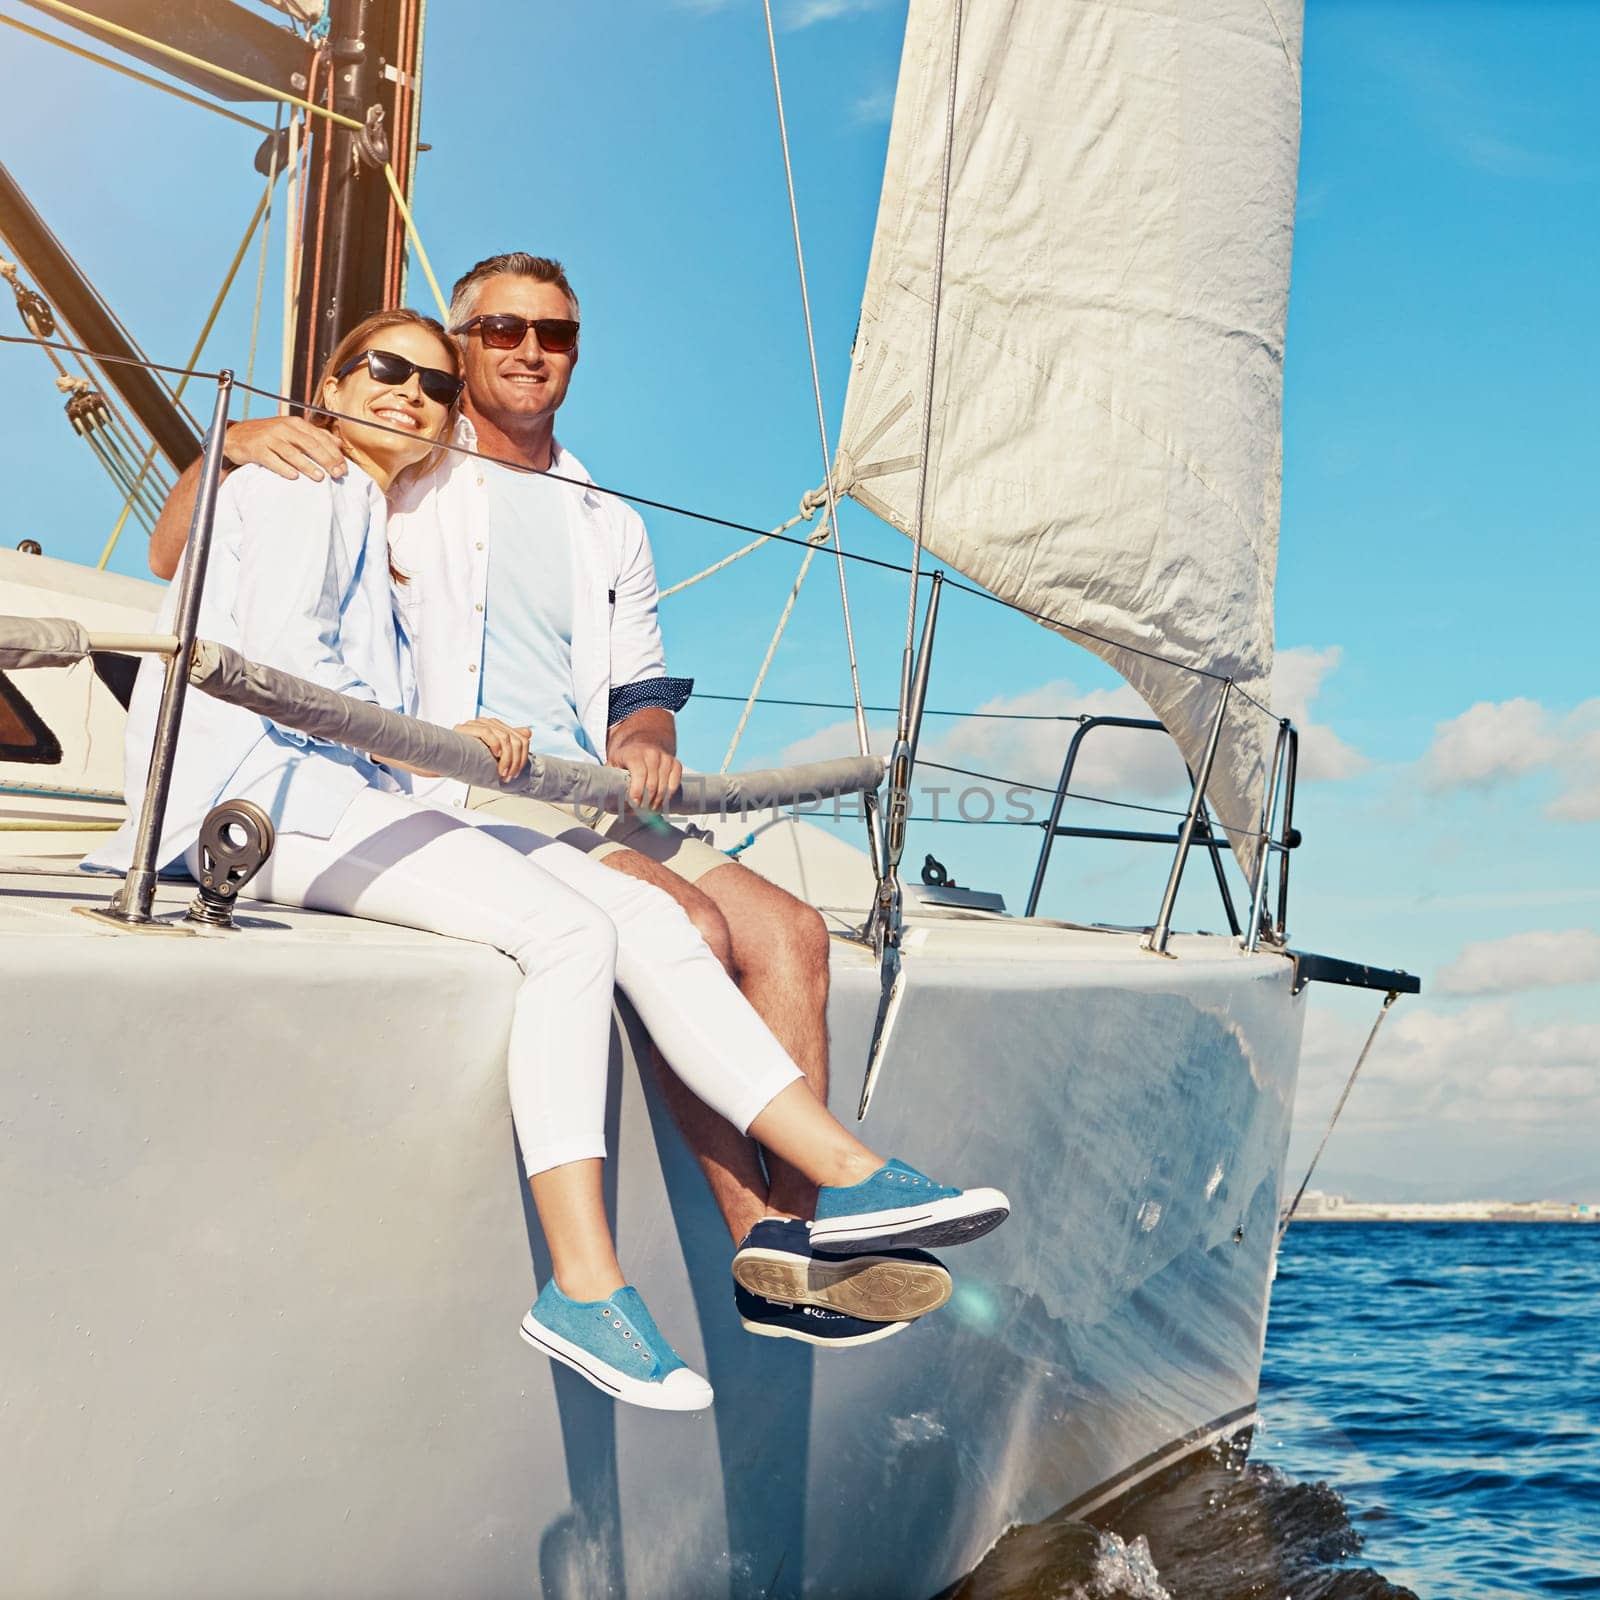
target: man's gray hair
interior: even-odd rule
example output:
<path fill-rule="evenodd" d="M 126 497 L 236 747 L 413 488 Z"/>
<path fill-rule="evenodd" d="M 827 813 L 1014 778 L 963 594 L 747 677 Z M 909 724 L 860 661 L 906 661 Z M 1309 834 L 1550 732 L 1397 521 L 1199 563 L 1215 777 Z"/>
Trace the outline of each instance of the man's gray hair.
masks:
<path fill-rule="evenodd" d="M 484 259 L 475 265 L 454 284 L 449 312 L 449 326 L 453 330 L 474 316 L 482 285 L 491 278 L 503 275 L 523 277 L 555 285 L 563 291 L 570 305 L 572 318 L 577 319 L 579 315 L 578 299 L 560 261 L 521 252 L 509 252 Z"/>

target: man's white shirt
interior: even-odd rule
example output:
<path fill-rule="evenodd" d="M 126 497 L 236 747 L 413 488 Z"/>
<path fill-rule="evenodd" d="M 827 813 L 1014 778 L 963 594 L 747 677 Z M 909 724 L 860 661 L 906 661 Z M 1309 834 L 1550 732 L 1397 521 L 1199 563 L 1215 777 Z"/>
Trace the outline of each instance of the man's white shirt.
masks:
<path fill-rule="evenodd" d="M 479 714 L 493 519 L 483 463 L 453 450 L 432 471 L 397 489 L 390 502 L 389 535 L 394 564 L 406 581 L 396 586 L 396 610 L 411 648 L 418 695 L 416 715 L 448 728 Z M 678 709 L 687 697 L 687 684 L 667 678 L 657 612 L 658 592 L 649 540 L 642 519 L 621 500 L 598 492 L 578 459 L 556 444 L 551 468 L 564 482 L 573 533 L 571 639 L 573 704 L 590 747 L 603 754 L 620 702 L 622 716 L 644 703 Z M 427 793 L 434 802 L 464 804 L 467 786 L 445 779 Z M 475 450 L 476 433 L 463 417 L 453 442 Z M 519 536 L 538 537 L 531 528 Z"/>

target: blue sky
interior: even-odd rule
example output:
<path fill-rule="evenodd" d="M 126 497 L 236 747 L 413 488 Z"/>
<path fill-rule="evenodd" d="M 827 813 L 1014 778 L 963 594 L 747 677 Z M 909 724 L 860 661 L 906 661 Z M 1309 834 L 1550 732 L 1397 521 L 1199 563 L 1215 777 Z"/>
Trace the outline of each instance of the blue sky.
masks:
<path fill-rule="evenodd" d="M 1284 703 L 1307 727 L 1292 931 L 1303 946 L 1421 971 L 1429 992 L 1397 1010 L 1326 1158 L 1332 1181 L 1440 1193 L 1561 1186 L 1600 1195 L 1600 849 L 1600 680 L 1589 657 L 1597 590 L 1594 420 L 1600 411 L 1594 265 L 1600 254 L 1600 161 L 1590 96 L 1600 62 L 1600 5 L 1309 0 L 1302 161 L 1287 366 L 1278 628 Z M 488 0 L 431 14 L 417 211 L 429 251 L 446 282 L 480 255 L 519 246 L 563 257 L 584 298 L 585 350 L 562 432 L 601 481 L 767 527 L 818 480 L 818 450 L 760 8 L 752 1 L 523 6 Z M 259 193 L 254 135 L 0 30 L 0 148 L 9 167 L 152 355 L 186 356 Z M 780 45 L 829 424 L 836 427 L 871 236 L 904 12 L 902 0 L 778 0 Z M 94 560 L 120 504 L 63 422 L 43 359 L 6 347 L 0 413 L 10 470 L 0 538 L 39 537 L 52 555 Z M 941 627 L 930 704 L 1059 712 L 1126 703 L 1094 658 L 993 607 L 952 595 Z M 670 663 L 710 692 L 746 692 L 800 558 L 779 546 L 665 604 Z M 1150 920 L 1165 854 L 1062 843 L 1043 909 L 1098 920 Z M 766 686 L 776 697 L 848 699 L 836 582 L 816 564 Z M 1064 739 L 1051 723 L 936 723 L 927 736 L 940 759 L 1041 783 L 1053 777 Z M 1373 1010 L 1366 996 L 1318 997 L 1310 1019 L 1295 1159 L 1313 1142 Z M 1034 830 L 944 826 L 914 831 L 909 859 L 935 851 L 960 879 L 1023 900 L 1038 839 Z M 905 599 L 900 579 L 851 573 L 866 697 L 893 698 Z M 757 710 L 739 763 L 853 746 L 837 712 Z M 680 579 L 741 542 L 726 530 L 650 515 L 662 582 Z M 252 257 L 205 353 L 208 363 L 245 366 L 255 269 Z M 701 700 L 682 719 L 690 762 L 717 766 L 738 708 Z M 1165 787 L 1149 752 L 1117 745 L 1089 776 L 1150 797 Z M 848 547 L 903 560 L 900 538 L 859 512 L 843 520 Z M 1192 872 L 1182 909 L 1189 922 L 1216 926 L 1215 894 Z M 273 376 L 275 251 L 259 374 Z M 143 570 L 136 533 L 113 564 Z"/>

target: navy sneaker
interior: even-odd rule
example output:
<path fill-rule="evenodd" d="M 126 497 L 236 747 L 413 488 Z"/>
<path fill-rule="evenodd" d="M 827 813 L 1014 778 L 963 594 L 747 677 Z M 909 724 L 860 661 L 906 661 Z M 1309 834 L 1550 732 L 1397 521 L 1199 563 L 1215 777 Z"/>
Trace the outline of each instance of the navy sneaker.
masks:
<path fill-rule="evenodd" d="M 770 1302 L 827 1309 L 852 1318 L 882 1323 L 911 1321 L 946 1304 L 952 1293 L 951 1275 L 935 1257 L 916 1251 L 823 1257 L 812 1250 L 807 1224 L 801 1220 L 768 1218 L 756 1224 L 746 1236 L 734 1258 L 731 1271 L 739 1287 Z"/>
<path fill-rule="evenodd" d="M 961 1190 L 940 1184 L 899 1160 L 891 1160 L 868 1178 L 853 1186 L 823 1186 L 819 1191 L 816 1218 L 809 1231 L 812 1248 L 828 1254 L 845 1254 L 884 1247 L 951 1245 L 975 1239 L 998 1227 L 1009 1214 L 1009 1200 L 998 1189 Z"/>
<path fill-rule="evenodd" d="M 904 1331 L 909 1322 L 883 1322 L 854 1317 L 818 1306 L 780 1303 L 748 1291 L 735 1284 L 735 1301 L 743 1327 L 749 1332 L 758 1336 L 793 1339 L 826 1349 L 840 1349 L 877 1342 Z"/>

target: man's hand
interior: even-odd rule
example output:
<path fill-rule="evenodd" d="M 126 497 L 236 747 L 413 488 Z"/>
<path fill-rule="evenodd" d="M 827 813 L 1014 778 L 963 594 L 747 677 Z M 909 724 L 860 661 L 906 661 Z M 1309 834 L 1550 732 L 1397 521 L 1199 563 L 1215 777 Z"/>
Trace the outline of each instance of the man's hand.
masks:
<path fill-rule="evenodd" d="M 528 762 L 531 732 L 527 727 L 513 728 L 497 719 L 480 717 L 456 725 L 456 731 L 480 740 L 496 757 L 499 776 L 502 781 L 509 781 L 523 772 Z"/>
<path fill-rule="evenodd" d="M 619 744 L 613 744 L 608 753 L 608 765 L 626 770 L 629 775 L 629 800 L 634 806 L 651 811 L 660 811 L 668 798 L 680 785 L 683 767 L 673 752 L 643 736 L 636 736 Z"/>
<path fill-rule="evenodd" d="M 318 481 L 329 475 L 337 479 L 344 476 L 347 464 L 333 433 L 298 417 L 271 417 L 236 423 L 227 430 L 224 443 L 224 458 L 234 466 L 253 464 L 262 466 L 290 481 L 302 476 Z"/>

